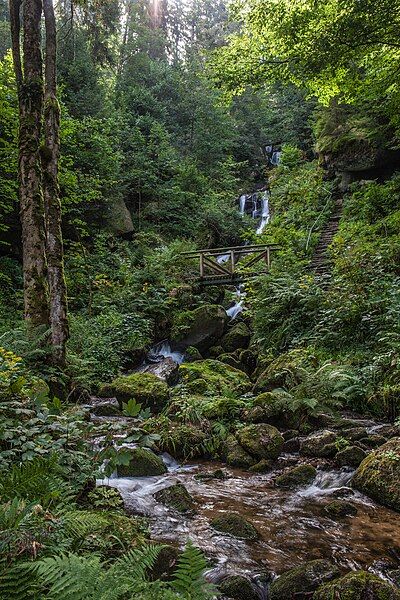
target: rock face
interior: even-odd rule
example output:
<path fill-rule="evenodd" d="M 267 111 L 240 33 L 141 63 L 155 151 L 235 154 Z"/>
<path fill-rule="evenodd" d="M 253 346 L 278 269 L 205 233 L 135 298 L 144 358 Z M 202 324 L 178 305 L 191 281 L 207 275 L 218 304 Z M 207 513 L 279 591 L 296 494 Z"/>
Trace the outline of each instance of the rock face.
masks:
<path fill-rule="evenodd" d="M 366 456 L 366 452 L 360 448 L 356 446 L 350 446 L 337 453 L 335 457 L 335 462 L 340 466 L 347 466 L 358 467 L 363 460 Z"/>
<path fill-rule="evenodd" d="M 364 459 L 358 468 L 352 481 L 352 486 L 378 502 L 386 506 L 400 512 L 400 438 L 394 438 L 389 441 L 374 451 Z"/>
<path fill-rule="evenodd" d="M 163 489 L 154 494 L 155 499 L 165 505 L 172 508 L 181 513 L 190 514 L 194 512 L 195 505 L 193 499 L 184 485 L 179 483 Z"/>
<path fill-rule="evenodd" d="M 240 468 L 247 469 L 255 464 L 257 460 L 253 458 L 250 454 L 245 451 L 233 435 L 227 437 L 225 444 L 225 456 L 227 464 L 232 467 L 236 468 Z"/>
<path fill-rule="evenodd" d="M 261 423 L 247 426 L 237 432 L 237 437 L 239 442 L 246 452 L 258 459 L 276 459 L 279 455 L 283 446 L 284 440 L 281 434 L 276 428 L 271 425 Z"/>
<path fill-rule="evenodd" d="M 222 337 L 228 318 L 223 307 L 216 305 L 204 305 L 192 311 L 188 311 L 180 314 L 174 324 L 171 333 L 171 343 L 174 348 L 183 350 L 190 346 L 197 348 L 202 353 L 215 344 Z"/>
<path fill-rule="evenodd" d="M 254 525 L 241 516 L 235 513 L 225 513 L 225 514 L 215 518 L 211 522 L 211 526 L 215 529 L 223 533 L 227 533 L 237 538 L 247 540 L 254 540 L 258 539 L 259 535 Z"/>
<path fill-rule="evenodd" d="M 326 560 L 321 559 L 307 562 L 300 566 L 290 570 L 284 573 L 270 585 L 270 600 L 287 600 L 295 597 L 300 599 L 310 597 L 312 592 L 318 588 L 323 584 L 339 576 L 340 572 L 334 564 Z"/>
<path fill-rule="evenodd" d="M 153 364 L 147 365 L 141 369 L 141 372 L 150 374 L 154 375 L 169 385 L 173 385 L 177 382 L 178 378 L 179 365 L 170 357 L 167 357 L 159 362 Z"/>
<path fill-rule="evenodd" d="M 249 579 L 243 576 L 228 576 L 220 583 L 218 587 L 223 596 L 236 600 L 260 600 L 260 596 L 255 587 Z"/>
<path fill-rule="evenodd" d="M 326 458 L 332 457 L 337 453 L 337 449 L 335 443 L 337 436 L 334 432 L 328 430 L 324 430 L 315 433 L 309 436 L 302 442 L 300 450 L 301 454 L 308 456 Z"/>
<path fill-rule="evenodd" d="M 233 352 L 238 349 L 245 349 L 249 346 L 251 334 L 250 330 L 244 322 L 238 322 L 225 334 L 220 343 L 225 353 L 229 353 Z"/>
<path fill-rule="evenodd" d="M 329 600 L 336 598 L 346 600 L 400 600 L 400 591 L 389 583 L 368 572 L 362 571 L 352 572 L 330 583 L 324 585 L 313 595 L 313 600 Z"/>
<path fill-rule="evenodd" d="M 135 448 L 130 451 L 131 456 L 128 465 L 120 465 L 117 467 L 118 477 L 132 477 L 155 476 L 161 475 L 166 473 L 167 469 L 162 459 L 150 450 L 143 448 Z"/>
<path fill-rule="evenodd" d="M 279 487 L 289 488 L 293 488 L 309 484 L 313 481 L 316 475 L 316 469 L 311 465 L 300 465 L 290 469 L 284 473 L 275 480 L 275 484 Z"/>
<path fill-rule="evenodd" d="M 251 387 L 251 382 L 248 376 L 243 372 L 219 361 L 211 359 L 202 361 L 198 361 L 191 363 L 184 363 L 180 366 L 179 373 L 180 380 L 187 388 L 190 392 L 202 394 L 210 392 L 216 395 L 223 395 L 227 391 L 234 392 L 238 394 L 246 393 Z"/>
<path fill-rule="evenodd" d="M 106 215 L 107 227 L 113 233 L 117 235 L 124 235 L 132 233 L 134 230 L 131 214 L 122 198 L 116 198 L 110 203 L 108 203 L 108 214 Z"/>
<path fill-rule="evenodd" d="M 153 374 L 147 373 L 135 373 L 133 374 L 119 377 L 109 384 L 104 384 L 100 390 L 100 395 L 108 398 L 116 397 L 121 406 L 123 402 L 127 402 L 132 398 L 143 405 L 141 407 L 147 407 L 156 412 L 160 412 L 165 406 L 169 399 L 169 392 L 167 384 Z"/>

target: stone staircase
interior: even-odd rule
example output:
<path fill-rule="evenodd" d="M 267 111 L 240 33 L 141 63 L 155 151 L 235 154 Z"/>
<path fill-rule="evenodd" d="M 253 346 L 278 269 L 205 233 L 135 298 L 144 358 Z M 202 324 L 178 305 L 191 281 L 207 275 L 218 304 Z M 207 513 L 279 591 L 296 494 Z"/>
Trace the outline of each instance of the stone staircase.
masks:
<path fill-rule="evenodd" d="M 336 198 L 334 209 L 329 220 L 322 231 L 320 238 L 310 264 L 310 269 L 316 274 L 322 277 L 327 277 L 331 274 L 332 262 L 328 252 L 328 248 L 338 230 L 340 220 L 342 211 L 342 198 Z"/>

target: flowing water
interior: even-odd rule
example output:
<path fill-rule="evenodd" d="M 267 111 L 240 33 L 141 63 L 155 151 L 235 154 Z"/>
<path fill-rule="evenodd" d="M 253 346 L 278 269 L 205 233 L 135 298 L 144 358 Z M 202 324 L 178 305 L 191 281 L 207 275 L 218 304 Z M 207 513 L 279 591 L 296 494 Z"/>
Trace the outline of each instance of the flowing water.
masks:
<path fill-rule="evenodd" d="M 180 364 L 184 361 L 184 353 L 177 351 L 173 351 L 170 344 L 168 340 L 163 340 L 152 347 L 148 353 L 147 359 L 150 363 L 158 362 L 165 358 L 172 358 L 173 361 Z"/>
<path fill-rule="evenodd" d="M 266 227 L 270 220 L 270 216 L 269 201 L 270 195 L 269 191 L 265 191 L 262 198 L 261 221 L 256 231 L 257 235 L 261 235 Z"/>
<path fill-rule="evenodd" d="M 150 516 L 152 539 L 183 546 L 189 538 L 213 559 L 215 564 L 214 574 L 222 575 L 226 572 L 241 572 L 254 573 L 262 571 L 280 573 L 305 561 L 320 558 L 333 558 L 342 568 L 362 568 L 382 559 L 390 559 L 392 550 L 400 541 L 400 515 L 375 503 L 348 487 L 352 474 L 349 470 L 319 470 L 314 482 L 310 485 L 294 491 L 274 487 L 273 479 L 280 471 L 264 475 L 254 475 L 244 471 L 224 468 L 229 478 L 223 480 L 215 479 L 200 481 L 195 478 L 196 473 L 211 472 L 222 465 L 204 462 L 181 467 L 167 455 L 163 456 L 170 472 L 160 477 L 109 479 L 106 483 L 119 489 L 123 495 L 128 511 Z M 240 514 L 254 524 L 260 533 L 259 541 L 248 543 L 217 532 L 210 527 L 210 519 L 232 511 Z M 156 502 L 153 493 L 176 482 L 182 482 L 197 502 L 197 513 L 191 518 L 180 515 Z M 350 498 L 358 510 L 357 516 L 334 521 L 327 516 L 324 506 L 338 497 Z M 284 455 L 278 463 L 278 467 L 298 461 L 296 455 Z"/>

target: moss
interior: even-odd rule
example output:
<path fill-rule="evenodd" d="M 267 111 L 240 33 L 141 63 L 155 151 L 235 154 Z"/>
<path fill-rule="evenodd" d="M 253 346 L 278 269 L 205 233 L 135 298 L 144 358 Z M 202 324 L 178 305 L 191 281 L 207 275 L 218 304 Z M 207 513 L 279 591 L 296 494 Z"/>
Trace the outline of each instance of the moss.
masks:
<path fill-rule="evenodd" d="M 312 600 L 331 600 L 334 598 L 340 598 L 340 600 L 366 600 L 367 598 L 371 600 L 400 600 L 400 591 L 389 583 L 370 573 L 363 571 L 359 571 L 350 573 L 333 582 L 325 584 L 314 595 Z"/>
<path fill-rule="evenodd" d="M 167 472 L 167 469 L 161 458 L 155 454 L 150 450 L 143 448 L 136 448 L 130 451 L 130 457 L 129 464 L 125 465 L 120 465 L 117 467 L 118 477 L 133 477 L 154 476 L 161 475 Z"/>
<path fill-rule="evenodd" d="M 241 447 L 239 443 L 235 437 L 231 435 L 227 439 L 225 443 L 225 456 L 227 464 L 232 467 L 236 468 L 240 468 L 247 469 L 253 465 L 257 462 L 254 458 Z"/>
<path fill-rule="evenodd" d="M 305 366 L 315 366 L 315 358 L 309 351 L 302 349 L 296 349 L 281 355 L 277 358 L 269 363 L 267 367 L 262 371 L 258 377 L 253 392 L 258 393 L 266 391 L 270 391 L 276 388 L 293 386 L 301 381 L 303 368 Z"/>
<path fill-rule="evenodd" d="M 277 429 L 271 425 L 260 423 L 262 424 L 253 424 L 245 427 L 237 432 L 237 437 L 240 444 L 249 454 L 259 459 L 276 459 L 280 454 L 284 441 L 283 437 Z"/>
<path fill-rule="evenodd" d="M 243 576 L 230 576 L 225 578 L 218 586 L 219 590 L 223 596 L 237 600 L 259 600 L 259 594 L 250 580 Z"/>
<path fill-rule="evenodd" d="M 366 456 L 365 451 L 360 448 L 356 446 L 350 446 L 337 453 L 335 457 L 335 462 L 340 466 L 347 466 L 358 467 L 363 460 Z"/>
<path fill-rule="evenodd" d="M 243 322 L 239 322 L 229 329 L 229 330 L 224 336 L 221 341 L 221 345 L 226 353 L 230 353 L 238 349 L 246 349 L 250 342 L 251 333 L 247 325 Z"/>
<path fill-rule="evenodd" d="M 206 434 L 198 428 L 190 424 L 184 425 L 175 424 L 171 422 L 168 427 L 167 431 L 161 433 L 161 448 L 176 458 L 193 458 L 202 456 L 204 453 L 204 445 L 207 438 Z"/>
<path fill-rule="evenodd" d="M 189 493 L 184 485 L 179 483 L 163 489 L 154 494 L 155 499 L 165 505 L 181 513 L 189 514 L 193 514 L 195 506 L 192 496 Z"/>
<path fill-rule="evenodd" d="M 210 400 L 204 399 L 206 400 L 202 410 L 204 416 L 209 419 L 220 420 L 227 420 L 235 418 L 240 412 L 243 406 L 243 401 L 230 397 L 220 396 Z"/>
<path fill-rule="evenodd" d="M 364 459 L 358 468 L 352 481 L 352 485 L 356 488 L 381 504 L 400 512 L 400 438 L 393 438 L 382 446 L 377 449 Z"/>
<path fill-rule="evenodd" d="M 242 394 L 247 392 L 251 389 L 251 384 L 250 380 L 246 374 L 228 365 L 216 360 L 209 359 L 202 361 L 197 361 L 189 364 L 185 363 L 181 365 L 179 370 L 181 382 L 191 391 L 196 387 L 196 382 L 200 379 L 206 382 L 206 390 L 202 384 L 202 392 L 196 389 L 196 393 L 203 393 L 206 391 L 218 395 L 223 395 L 227 391 Z"/>
<path fill-rule="evenodd" d="M 204 305 L 192 311 L 180 312 L 174 322 L 171 331 L 171 343 L 175 346 L 183 349 L 192 346 L 196 347 L 200 352 L 203 352 L 215 344 L 220 339 L 223 334 L 227 318 L 226 313 L 222 306 L 214 305 Z"/>
<path fill-rule="evenodd" d="M 328 560 L 321 559 L 307 562 L 299 566 L 284 573 L 270 585 L 270 600 L 284 600 L 295 597 L 304 597 L 301 595 L 309 595 L 323 584 L 339 576 L 339 571 L 335 565 Z"/>
<path fill-rule="evenodd" d="M 188 362 L 193 362 L 204 359 L 198 349 L 192 346 L 190 346 L 186 349 L 185 356 L 185 361 Z"/>
<path fill-rule="evenodd" d="M 355 516 L 358 512 L 356 507 L 351 503 L 344 501 L 338 500 L 329 503 L 324 507 L 324 511 L 333 519 L 343 517 L 351 516 Z"/>
<path fill-rule="evenodd" d="M 130 375 L 118 377 L 112 383 L 103 385 L 99 392 L 102 397 L 116 397 L 122 407 L 122 402 L 126 402 L 133 398 L 144 407 L 147 407 L 156 412 L 162 411 L 169 399 L 169 390 L 167 384 L 154 375 L 147 373 L 135 373 Z"/>
<path fill-rule="evenodd" d="M 229 534 L 237 538 L 252 541 L 258 539 L 259 535 L 254 525 L 241 516 L 235 513 L 225 513 L 225 514 L 215 518 L 211 522 L 211 526 L 218 531 Z"/>
<path fill-rule="evenodd" d="M 196 480 L 203 481 L 214 480 L 212 479 L 226 480 L 228 477 L 226 473 L 221 469 L 216 469 L 215 471 L 204 473 L 199 473 L 194 476 Z"/>
<path fill-rule="evenodd" d="M 334 445 L 337 438 L 336 433 L 327 430 L 323 430 L 310 435 L 301 443 L 301 454 L 308 456 L 326 458 L 333 457 L 337 452 L 338 448 Z"/>
<path fill-rule="evenodd" d="M 275 483 L 278 487 L 293 488 L 309 484 L 313 481 L 316 475 L 316 469 L 311 465 L 305 464 L 307 465 L 300 465 L 291 469 L 290 469 L 280 476 L 276 478 Z"/>
<path fill-rule="evenodd" d="M 270 471 L 273 467 L 274 463 L 270 460 L 262 459 L 254 465 L 249 468 L 249 471 L 255 473 L 265 473 Z"/>
<path fill-rule="evenodd" d="M 300 412 L 291 410 L 287 400 L 282 395 L 278 395 L 273 392 L 264 392 L 256 397 L 253 408 L 249 412 L 248 417 L 251 421 L 257 418 L 258 422 L 267 422 L 276 425 L 292 428 L 297 428 L 300 418 Z"/>
<path fill-rule="evenodd" d="M 219 361 L 231 366 L 239 370 L 245 370 L 244 367 L 237 358 L 236 358 L 231 354 L 227 354 L 223 353 L 225 354 L 221 354 L 218 358 Z"/>

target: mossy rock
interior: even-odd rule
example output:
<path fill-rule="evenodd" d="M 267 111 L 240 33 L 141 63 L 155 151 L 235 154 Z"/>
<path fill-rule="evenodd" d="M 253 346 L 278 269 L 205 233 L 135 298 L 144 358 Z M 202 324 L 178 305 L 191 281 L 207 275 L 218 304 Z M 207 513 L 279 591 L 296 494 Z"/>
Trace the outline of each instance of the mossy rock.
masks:
<path fill-rule="evenodd" d="M 221 340 L 220 344 L 223 348 L 225 353 L 230 353 L 238 349 L 247 349 L 250 343 L 251 333 L 247 325 L 243 322 L 238 322 L 232 327 L 231 327 Z"/>
<path fill-rule="evenodd" d="M 351 466 L 357 468 L 366 456 L 366 452 L 362 449 L 356 446 L 349 446 L 343 450 L 338 452 L 335 457 L 335 462 L 340 466 Z"/>
<path fill-rule="evenodd" d="M 240 361 L 231 354 L 225 354 L 225 353 L 218 356 L 218 360 L 239 370 L 245 371 L 245 370 L 244 366 L 240 363 Z"/>
<path fill-rule="evenodd" d="M 389 583 L 370 573 L 363 571 L 356 571 L 348 574 L 330 583 L 325 584 L 321 588 L 317 590 L 313 597 L 313 600 L 332 600 L 332 598 L 337 598 L 341 600 L 400 600 L 400 591 Z"/>
<path fill-rule="evenodd" d="M 258 393 L 270 391 L 276 388 L 285 388 L 296 383 L 300 383 L 303 378 L 303 366 L 311 366 L 315 367 L 315 357 L 310 354 L 307 350 L 301 349 L 296 349 L 281 355 L 277 358 L 271 361 L 264 370 L 260 373 L 254 386 L 254 393 Z"/>
<path fill-rule="evenodd" d="M 304 486 L 310 484 L 315 478 L 317 471 L 312 465 L 304 464 L 292 468 L 276 478 L 275 483 L 278 487 L 289 488 L 295 488 L 300 486 Z"/>
<path fill-rule="evenodd" d="M 292 411 L 287 400 L 283 397 L 273 392 L 264 392 L 256 397 L 254 401 L 253 406 L 248 412 L 248 420 L 255 422 L 266 422 L 271 424 L 288 428 L 297 428 L 300 418 L 300 413 L 297 411 Z"/>
<path fill-rule="evenodd" d="M 243 406 L 243 401 L 230 397 L 218 396 L 215 398 L 204 398 L 204 403 L 202 409 L 202 413 L 207 419 L 216 420 L 231 420 L 238 416 Z"/>
<path fill-rule="evenodd" d="M 274 461 L 270 460 L 262 459 L 254 465 L 249 468 L 249 471 L 253 473 L 266 473 L 272 470 L 272 469 L 274 465 Z"/>
<path fill-rule="evenodd" d="M 279 455 L 283 446 L 284 440 L 280 432 L 274 427 L 268 424 L 261 423 L 249 425 L 238 431 L 236 435 L 239 442 L 246 452 L 259 459 L 276 459 Z"/>
<path fill-rule="evenodd" d="M 212 358 L 216 358 L 222 354 L 224 353 L 224 349 L 219 345 L 211 347 L 208 351 L 208 355 Z"/>
<path fill-rule="evenodd" d="M 218 531 L 229 534 L 237 538 L 252 541 L 257 540 L 259 536 L 258 532 L 253 524 L 240 515 L 235 513 L 226 513 L 218 517 L 215 517 L 211 522 L 211 526 Z"/>
<path fill-rule="evenodd" d="M 204 482 L 217 479 L 218 480 L 224 480 L 228 479 L 228 476 L 224 470 L 220 469 L 216 469 L 215 471 L 204 473 L 199 473 L 194 476 L 195 479 L 200 481 L 204 481 Z"/>
<path fill-rule="evenodd" d="M 160 412 L 165 406 L 169 399 L 169 390 L 167 384 L 154 375 L 147 373 L 135 373 L 133 374 L 119 377 L 109 384 L 104 384 L 99 391 L 100 395 L 106 397 L 116 397 L 121 407 L 123 402 L 127 402 L 132 399 L 141 404 L 143 408 L 149 408 L 155 412 Z"/>
<path fill-rule="evenodd" d="M 343 517 L 354 516 L 358 513 L 357 509 L 355 505 L 349 502 L 338 500 L 331 502 L 324 507 L 324 511 L 332 518 L 334 519 Z"/>
<path fill-rule="evenodd" d="M 354 487 L 379 503 L 400 512 L 400 438 L 393 438 L 370 454 L 362 461 L 353 478 L 352 483 Z"/>
<path fill-rule="evenodd" d="M 192 346 L 190 346 L 186 349 L 185 354 L 185 361 L 188 362 L 193 362 L 201 360 L 203 360 L 203 358 L 201 354 L 198 349 Z"/>
<path fill-rule="evenodd" d="M 233 575 L 225 578 L 217 587 L 223 596 L 235 600 L 260 600 L 260 596 L 256 588 L 247 577 L 236 575 L 238 576 Z"/>
<path fill-rule="evenodd" d="M 173 324 L 171 332 L 171 345 L 179 349 L 185 349 L 191 346 L 195 347 L 202 353 L 214 345 L 222 337 L 228 318 L 223 307 L 216 305 L 204 305 L 192 311 L 181 312 L 176 318 Z"/>
<path fill-rule="evenodd" d="M 130 451 L 130 455 L 129 464 L 125 465 L 118 465 L 117 469 L 118 477 L 135 477 L 156 476 L 166 474 L 167 469 L 162 459 L 149 449 L 141 448 L 136 448 L 131 450 Z"/>
<path fill-rule="evenodd" d="M 238 468 L 247 469 L 255 464 L 257 460 L 244 450 L 234 436 L 230 435 L 227 439 L 225 443 L 225 458 L 228 465 L 234 468 Z"/>
<path fill-rule="evenodd" d="M 300 452 L 304 455 L 313 457 L 330 458 L 336 454 L 338 450 L 335 444 L 337 438 L 337 434 L 328 430 L 324 430 L 312 434 L 305 439 L 301 444 Z"/>
<path fill-rule="evenodd" d="M 317 559 L 319 560 L 310 561 L 303 564 L 282 574 L 279 578 L 272 582 L 269 596 L 270 600 L 287 600 L 294 597 L 299 598 L 306 597 L 310 597 L 312 592 L 318 588 L 323 584 L 339 576 L 340 573 L 336 565 L 325 559 Z"/>
<path fill-rule="evenodd" d="M 162 438 L 160 444 L 162 450 L 167 452 L 176 458 L 183 459 L 200 457 L 204 455 L 204 444 L 207 438 L 206 434 L 201 430 L 193 425 L 187 424 L 176 424 L 171 422 L 168 431 L 162 433 Z"/>
<path fill-rule="evenodd" d="M 202 361 L 197 361 L 189 364 L 185 363 L 180 366 L 180 379 L 187 389 L 196 393 L 212 393 L 216 395 L 223 395 L 227 391 L 235 393 L 239 395 L 248 392 L 252 386 L 249 377 L 243 372 L 219 361 L 211 359 Z M 196 384 L 198 380 L 202 381 L 201 391 L 196 388 Z"/>
<path fill-rule="evenodd" d="M 97 553 L 107 560 L 118 557 L 130 550 L 134 548 L 139 547 L 148 542 L 149 533 L 147 520 L 140 517 L 129 517 L 116 512 L 102 511 L 101 516 L 101 521 L 96 529 L 91 531 L 89 535 L 85 534 L 83 538 L 79 541 L 79 548 L 84 553 Z"/>
<path fill-rule="evenodd" d="M 194 514 L 195 504 L 192 497 L 183 484 L 178 483 L 158 491 L 154 494 L 154 498 L 159 502 L 181 513 L 188 514 Z"/>
<path fill-rule="evenodd" d="M 362 444 L 366 447 L 369 448 L 376 448 L 383 445 L 387 440 L 388 439 L 383 436 L 379 435 L 370 435 L 359 439 L 360 444 Z"/>

